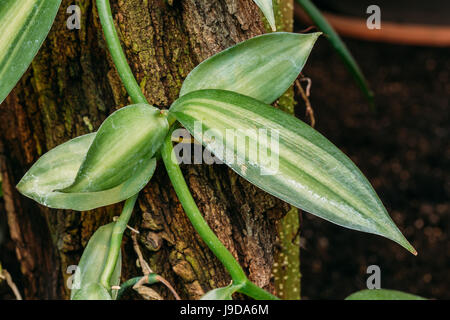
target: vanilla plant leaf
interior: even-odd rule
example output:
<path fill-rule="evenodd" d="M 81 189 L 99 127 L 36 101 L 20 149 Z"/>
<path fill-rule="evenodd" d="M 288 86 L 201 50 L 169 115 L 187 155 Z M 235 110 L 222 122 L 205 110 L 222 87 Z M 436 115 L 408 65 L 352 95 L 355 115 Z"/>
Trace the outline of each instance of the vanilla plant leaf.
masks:
<path fill-rule="evenodd" d="M 227 286 L 211 290 L 204 295 L 203 295 L 200 300 L 232 300 L 232 295 L 239 290 L 242 286 L 240 285 L 235 285 L 231 284 Z"/>
<path fill-rule="evenodd" d="M 254 1 L 258 6 L 261 10 L 269 23 L 271 27 L 272 31 L 276 31 L 276 26 L 274 13 L 272 0 L 254 0 Z"/>
<path fill-rule="evenodd" d="M 81 165 L 85 158 L 90 146 L 94 140 L 96 133 L 92 133 L 75 138 L 56 147 L 45 154 L 32 166 L 20 181 L 17 186 L 19 192 L 43 205 L 53 208 L 85 211 L 112 204 L 125 200 L 137 193 L 148 183 L 154 172 L 156 165 L 156 160 L 153 158 L 143 162 L 141 170 L 124 182 L 112 188 L 96 192 L 87 192 L 65 193 L 57 191 L 69 186 L 73 183 Z"/>
<path fill-rule="evenodd" d="M 158 108 L 145 104 L 135 104 L 120 109 L 108 117 L 101 125 L 92 143 L 72 185 L 61 190 L 63 193 L 94 192 L 113 188 L 123 183 L 147 167 L 148 162 L 155 154 L 163 142 L 169 128 L 167 117 Z"/>
<path fill-rule="evenodd" d="M 321 134 L 300 120 L 284 112 L 252 98 L 234 92 L 222 90 L 200 90 L 183 96 L 174 102 L 169 112 L 199 141 L 218 158 L 247 180 L 267 192 L 303 210 L 344 227 L 380 235 L 395 241 L 416 255 L 415 250 L 404 237 L 392 220 L 369 182 L 350 159 Z"/>
<path fill-rule="evenodd" d="M 279 32 L 258 36 L 240 43 L 221 52 L 204 61 L 191 71 L 183 83 L 180 93 L 180 97 L 192 91 L 204 89 L 221 89 L 233 91 L 252 97 L 268 104 L 273 102 L 286 92 L 301 72 L 316 41 L 321 33 L 302 34 Z"/>
<path fill-rule="evenodd" d="M 356 292 L 347 297 L 345 300 L 426 300 L 425 298 L 411 294 L 395 290 L 383 289 L 366 289 L 361 291 Z"/>
<path fill-rule="evenodd" d="M 97 229 L 90 239 L 83 253 L 76 270 L 72 283 L 71 300 L 111 300 L 117 296 L 117 290 L 112 290 L 101 285 L 101 276 L 106 263 L 110 247 L 110 241 L 115 223 L 110 223 Z M 122 254 L 119 253 L 119 257 L 112 275 L 110 282 L 112 286 L 116 286 L 120 284 Z"/>
<path fill-rule="evenodd" d="M 0 103 L 2 103 L 6 97 L 18 82 L 34 58 L 50 30 L 62 0 L 1 0 L 0 5 Z"/>

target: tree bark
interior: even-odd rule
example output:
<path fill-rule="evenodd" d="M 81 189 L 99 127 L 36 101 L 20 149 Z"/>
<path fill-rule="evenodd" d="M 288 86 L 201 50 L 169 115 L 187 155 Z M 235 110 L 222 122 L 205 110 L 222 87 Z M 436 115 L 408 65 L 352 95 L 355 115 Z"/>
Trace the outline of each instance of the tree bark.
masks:
<path fill-rule="evenodd" d="M 9 231 L 21 272 L 20 281 L 25 298 L 66 298 L 71 294 L 66 284 L 72 273 L 67 271 L 70 265 L 76 265 L 87 242 L 94 231 L 120 213 L 121 204 L 81 213 L 65 210 L 52 210 L 39 205 L 19 194 L 14 187 L 22 176 L 42 154 L 61 143 L 77 136 L 95 131 L 110 113 L 130 103 L 106 48 L 94 1 L 82 0 L 74 2 L 82 8 L 81 30 L 69 30 L 66 26 L 66 9 L 73 1 L 64 0 L 48 38 L 28 71 L 0 108 L 0 168 L 3 181 L 4 203 Z M 120 0 L 111 2 L 114 17 L 129 62 L 149 102 L 160 108 L 168 108 L 177 97 L 183 80 L 196 65 L 210 56 L 239 42 L 263 33 L 265 29 L 258 9 L 252 0 L 177 0 L 171 5 L 162 0 Z M 199 208 L 212 229 L 245 269 L 250 279 L 260 286 L 274 292 L 272 269 L 278 248 L 278 233 L 277 222 L 289 211 L 289 206 L 259 190 L 235 174 L 224 165 L 191 165 L 181 167 Z M 192 228 L 171 186 L 162 163 L 158 163 L 157 171 L 149 184 L 141 193 L 130 224 L 141 232 L 138 237 L 145 258 L 153 270 L 166 278 L 183 298 L 197 299 L 210 289 L 229 284 L 231 278 Z M 124 236 L 122 280 L 143 274 L 138 266 L 129 231 Z M 172 299 L 171 295 L 163 286 L 154 286 L 164 298 Z M 279 2 L 292 6 L 292 0 Z"/>

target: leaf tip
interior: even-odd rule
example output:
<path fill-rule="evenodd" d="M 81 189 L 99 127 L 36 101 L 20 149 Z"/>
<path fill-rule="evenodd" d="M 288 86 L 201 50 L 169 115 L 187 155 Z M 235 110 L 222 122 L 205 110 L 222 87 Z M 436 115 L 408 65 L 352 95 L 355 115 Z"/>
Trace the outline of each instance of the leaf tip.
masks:
<path fill-rule="evenodd" d="M 312 34 L 315 38 L 316 39 L 320 37 L 323 33 L 324 32 L 313 32 L 315 33 L 310 33 L 311 36 Z"/>
<path fill-rule="evenodd" d="M 316 43 L 317 39 L 324 33 L 320 32 L 314 32 L 312 33 L 306 33 L 304 34 L 300 33 L 301 36 L 309 36 L 309 40 L 308 38 L 309 44 L 310 42 L 312 46 Z"/>
<path fill-rule="evenodd" d="M 276 32 L 277 30 L 275 19 L 275 17 L 273 13 L 274 12 L 272 12 L 265 15 L 268 23 L 269 23 L 270 27 L 272 31 L 272 32 Z"/>
<path fill-rule="evenodd" d="M 418 254 L 417 250 L 413 247 L 409 241 L 404 237 L 403 237 L 402 241 L 399 241 L 398 243 L 407 250 L 415 256 L 419 255 Z"/>

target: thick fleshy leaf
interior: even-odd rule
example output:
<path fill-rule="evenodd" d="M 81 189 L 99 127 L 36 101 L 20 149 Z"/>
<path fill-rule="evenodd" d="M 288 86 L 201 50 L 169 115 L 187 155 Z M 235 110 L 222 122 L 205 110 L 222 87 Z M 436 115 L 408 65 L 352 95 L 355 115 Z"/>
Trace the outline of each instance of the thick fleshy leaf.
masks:
<path fill-rule="evenodd" d="M 141 170 L 137 175 L 133 176 L 126 181 L 118 185 L 113 188 L 96 192 L 64 193 L 57 191 L 71 185 L 74 181 L 78 171 L 96 135 L 92 133 L 71 140 L 56 147 L 45 154 L 34 164 L 21 180 L 17 186 L 17 188 L 21 193 L 43 205 L 53 208 L 64 209 L 70 209 L 82 211 L 89 210 L 99 207 L 108 205 L 125 200 L 137 193 L 147 184 L 154 172 L 156 165 L 156 159 L 149 159 L 144 162 Z"/>
<path fill-rule="evenodd" d="M 180 97 L 192 91 L 204 89 L 220 89 L 234 91 L 254 98 L 269 104 L 273 102 L 286 92 L 300 73 L 320 33 L 304 34 L 277 32 L 278 33 L 265 34 L 240 43 L 215 55 L 198 65 L 187 77 L 183 83 L 180 93 Z"/>
<path fill-rule="evenodd" d="M 167 117 L 156 108 L 145 104 L 135 104 L 118 110 L 108 117 L 100 127 L 73 184 L 61 191 L 68 193 L 81 192 L 95 192 L 113 188 L 125 182 L 147 167 L 148 162 L 154 155 L 161 145 L 168 131 Z"/>
<path fill-rule="evenodd" d="M 427 300 L 425 298 L 395 290 L 379 289 L 375 289 L 371 290 L 367 289 L 354 293 L 346 298 L 345 300 Z"/>
<path fill-rule="evenodd" d="M 350 159 L 322 135 L 303 122 L 292 116 L 252 98 L 228 91 L 220 90 L 202 90 L 187 94 L 176 101 L 170 108 L 170 112 L 189 132 L 218 158 L 247 180 L 269 193 L 295 206 L 339 225 L 352 229 L 382 235 L 397 242 L 415 254 L 414 249 L 403 236 L 389 216 L 380 200 L 367 180 Z"/>
<path fill-rule="evenodd" d="M 0 103 L 4 102 L 3 101 L 19 80 L 30 64 L 43 42 L 49 32 L 59 8 L 62 0 L 0 0 L 0 7 Z"/>
<path fill-rule="evenodd" d="M 105 287 L 100 284 L 96 283 L 90 283 L 82 288 L 82 289 L 76 291 L 76 295 L 75 293 L 72 297 L 71 295 L 71 300 L 113 300 L 112 296 L 111 295 Z"/>
<path fill-rule="evenodd" d="M 254 1 L 258 6 L 261 10 L 269 23 L 271 27 L 272 31 L 276 31 L 276 26 L 274 14 L 273 5 L 272 0 L 254 0 Z"/>
<path fill-rule="evenodd" d="M 117 295 L 117 291 L 113 292 L 100 284 L 100 281 L 104 266 L 106 262 L 110 246 L 110 241 L 113 229 L 115 223 L 111 223 L 101 227 L 94 233 L 85 249 L 79 262 L 78 267 L 75 273 L 72 285 L 71 298 L 73 300 L 107 300 L 113 298 Z M 121 266 L 121 257 L 120 255 L 110 281 L 113 286 L 120 284 Z"/>
<path fill-rule="evenodd" d="M 241 286 L 230 284 L 229 286 L 220 288 L 214 289 L 208 292 L 203 296 L 202 295 L 201 300 L 232 300 L 232 295 L 236 292 L 241 288 Z"/>

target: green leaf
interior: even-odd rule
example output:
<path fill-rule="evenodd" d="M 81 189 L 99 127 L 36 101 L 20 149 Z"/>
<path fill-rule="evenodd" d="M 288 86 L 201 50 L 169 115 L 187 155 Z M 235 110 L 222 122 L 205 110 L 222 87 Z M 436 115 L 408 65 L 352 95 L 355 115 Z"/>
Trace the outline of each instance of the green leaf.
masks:
<path fill-rule="evenodd" d="M 369 101 L 373 106 L 374 100 L 374 95 L 369 86 L 369 85 L 360 68 L 345 44 L 330 24 L 313 3 L 309 0 L 296 0 L 305 11 L 317 27 L 324 33 L 351 73 L 358 85 Z"/>
<path fill-rule="evenodd" d="M 351 160 L 322 135 L 306 124 L 292 116 L 252 98 L 228 91 L 220 90 L 202 90 L 187 94 L 176 101 L 170 108 L 170 112 L 189 132 L 218 158 L 247 180 L 269 193 L 297 207 L 337 224 L 348 228 L 384 236 L 397 242 L 415 254 L 414 249 L 403 236 L 389 216 L 383 205 L 368 181 Z"/>
<path fill-rule="evenodd" d="M 345 300 L 427 300 L 425 298 L 407 293 L 401 292 L 401 291 L 382 289 L 375 289 L 371 290 L 367 289 L 365 290 L 359 291 L 348 296 Z"/>
<path fill-rule="evenodd" d="M 40 158 L 26 174 L 19 183 L 17 187 L 21 193 L 48 207 L 84 211 L 119 202 L 127 199 L 140 191 L 148 182 L 155 170 L 156 160 L 152 158 L 161 145 L 168 130 L 168 123 L 165 115 L 155 108 L 146 104 L 137 104 L 120 109 L 107 118 L 96 134 L 87 135 L 74 139 L 55 148 Z"/>
<path fill-rule="evenodd" d="M 28 67 L 41 46 L 51 28 L 61 2 L 61 0 L 0 0 L 0 7 L 0 103 L 2 103 L 11 90 L 12 90 Z"/>
<path fill-rule="evenodd" d="M 232 300 L 232 295 L 239 290 L 242 286 L 243 285 L 236 285 L 230 284 L 229 286 L 220 288 L 214 289 L 206 293 L 205 295 L 201 297 L 201 300 Z"/>
<path fill-rule="evenodd" d="M 117 295 L 117 290 L 113 292 L 108 288 L 103 287 L 100 283 L 100 280 L 103 269 L 106 262 L 109 250 L 111 237 L 115 223 L 110 223 L 99 228 L 93 235 L 89 241 L 83 253 L 76 271 L 72 285 L 71 298 L 73 300 L 109 300 Z M 118 260 L 111 279 L 111 285 L 120 285 L 121 263 L 121 255 Z"/>
<path fill-rule="evenodd" d="M 101 126 L 72 185 L 61 190 L 66 193 L 83 192 L 95 192 L 113 188 L 125 182 L 147 167 L 149 161 L 160 147 L 168 131 L 168 124 L 166 116 L 157 108 L 144 104 L 135 104 L 118 110 L 108 117 Z"/>
<path fill-rule="evenodd" d="M 85 286 L 81 289 L 76 292 L 77 293 L 72 296 L 71 295 L 71 300 L 113 300 L 110 293 L 108 291 L 105 287 L 98 283 L 90 283 Z"/>
<path fill-rule="evenodd" d="M 254 0 L 254 1 L 258 6 L 261 10 L 269 23 L 271 27 L 272 31 L 276 31 L 276 26 L 274 14 L 273 5 L 272 0 Z"/>
<path fill-rule="evenodd" d="M 149 159 L 145 161 L 140 172 L 126 181 L 110 189 L 97 192 L 67 193 L 63 193 L 55 190 L 62 189 L 72 184 L 83 161 L 96 135 L 97 134 L 93 133 L 78 137 L 60 145 L 43 155 L 30 169 L 21 180 L 17 186 L 17 188 L 21 193 L 43 205 L 53 208 L 66 209 L 70 209 L 82 211 L 89 210 L 99 207 L 108 205 L 125 200 L 137 193 L 147 184 L 154 172 L 156 165 L 156 159 Z"/>
<path fill-rule="evenodd" d="M 265 34 L 240 43 L 211 57 L 200 64 L 186 77 L 180 92 L 180 97 L 192 91 L 204 89 L 221 89 L 233 91 L 252 97 L 269 104 L 273 102 L 287 91 L 298 76 L 306 62 L 314 44 L 321 33 L 305 34 L 286 33 L 278 32 L 277 33 Z"/>

